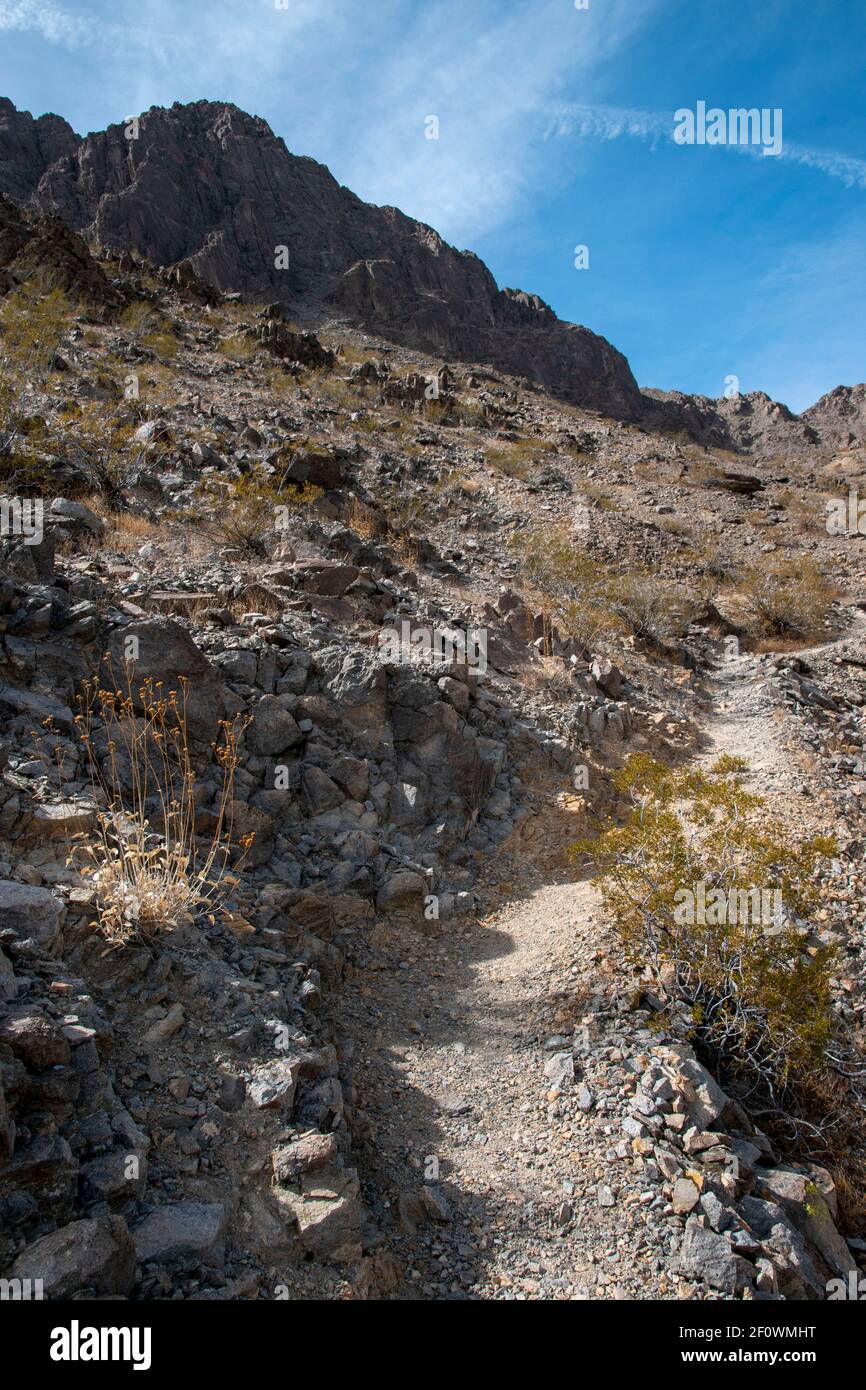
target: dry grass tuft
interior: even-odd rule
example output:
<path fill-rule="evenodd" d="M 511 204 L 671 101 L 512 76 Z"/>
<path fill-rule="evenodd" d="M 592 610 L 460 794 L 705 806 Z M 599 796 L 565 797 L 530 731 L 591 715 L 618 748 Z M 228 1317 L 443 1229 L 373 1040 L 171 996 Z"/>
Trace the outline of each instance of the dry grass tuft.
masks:
<path fill-rule="evenodd" d="M 127 669 L 124 689 L 102 688 L 96 679 L 86 683 L 76 721 L 87 758 L 97 810 L 97 832 L 77 845 L 70 861 L 94 886 L 101 930 L 111 942 L 118 945 L 192 922 L 198 912 L 217 910 L 236 880 L 227 870 L 233 852 L 231 807 L 243 722 L 224 722 L 216 758 L 223 775 L 213 829 L 201 845 L 196 834 L 196 780 L 190 749 L 187 715 L 187 684 L 181 681 L 181 690 L 164 692 L 162 684 L 147 680 L 137 690 Z M 250 839 L 239 842 L 242 853 L 249 849 Z"/>

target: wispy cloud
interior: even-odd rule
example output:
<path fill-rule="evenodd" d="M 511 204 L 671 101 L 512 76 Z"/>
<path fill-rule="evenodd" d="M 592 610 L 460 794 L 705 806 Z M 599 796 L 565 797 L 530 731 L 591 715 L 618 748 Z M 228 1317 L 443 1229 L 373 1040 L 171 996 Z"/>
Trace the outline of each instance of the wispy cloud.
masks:
<path fill-rule="evenodd" d="M 819 170 L 843 183 L 848 187 L 866 189 L 866 161 L 833 152 L 810 149 L 799 145 L 786 143 L 782 152 L 782 157 Z"/>
<path fill-rule="evenodd" d="M 549 109 L 545 138 L 576 136 L 581 139 L 614 140 L 624 136 L 648 141 L 655 146 L 666 140 L 673 142 L 675 126 L 674 114 L 605 106 L 563 104 Z M 848 187 L 866 189 L 866 161 L 831 151 L 816 150 L 785 140 L 778 158 L 816 169 L 842 182 Z M 759 146 L 734 143 L 703 147 L 715 150 L 726 150 L 760 157 L 762 152 Z"/>
<path fill-rule="evenodd" d="M 548 100 L 578 83 L 592 96 L 601 72 L 665 0 L 606 0 L 604 8 L 581 13 L 563 0 L 472 0 L 436 0 L 375 0 L 294 0 L 282 11 L 270 0 L 79 0 L 26 0 L 0 0 L 0 27 L 28 29 L 61 46 L 92 47 L 99 80 L 96 90 L 76 97 L 77 110 L 65 112 L 78 128 L 95 128 L 110 102 L 113 121 L 153 104 L 204 97 L 228 99 L 267 118 L 293 151 L 315 154 L 367 200 L 396 205 L 465 244 L 518 213 L 551 175 L 540 142 Z M 425 119 L 432 114 L 440 118 L 439 140 L 425 139 Z"/>
<path fill-rule="evenodd" d="M 34 32 L 51 42 L 74 48 L 80 47 L 99 39 L 99 30 L 91 18 L 71 13 L 48 0 L 0 0 L 0 31 L 13 32 Z"/>

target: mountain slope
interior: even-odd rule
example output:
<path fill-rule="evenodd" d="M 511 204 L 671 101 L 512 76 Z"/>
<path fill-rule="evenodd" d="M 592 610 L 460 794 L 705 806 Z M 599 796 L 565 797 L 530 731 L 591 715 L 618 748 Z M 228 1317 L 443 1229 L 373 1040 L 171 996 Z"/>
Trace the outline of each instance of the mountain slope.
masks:
<path fill-rule="evenodd" d="M 58 216 L 89 240 L 114 249 L 133 249 L 159 265 L 190 259 L 196 272 L 219 288 L 302 308 L 320 306 L 404 344 L 526 375 L 570 401 L 626 418 L 638 417 L 643 402 L 625 357 L 588 329 L 564 323 L 537 297 L 498 288 L 491 274 L 475 254 L 453 250 L 435 231 L 392 208 L 370 207 L 337 183 L 324 165 L 291 154 L 265 123 L 227 104 L 200 102 L 150 110 L 141 119 L 138 139 L 127 141 L 123 125 L 78 140 L 58 118 L 36 120 L 5 103 L 0 110 L 0 190 Z M 277 270 L 278 247 L 288 248 L 288 268 Z"/>
<path fill-rule="evenodd" d="M 32 116 L 0 97 L 0 193 L 59 219 L 88 241 L 115 251 L 134 250 L 158 266 L 187 262 L 196 275 L 223 291 L 281 304 L 313 326 L 336 317 L 399 344 L 437 356 L 490 366 L 528 379 L 567 402 L 655 430 L 683 431 L 702 445 L 769 457 L 826 454 L 866 443 L 866 386 L 837 387 L 800 417 L 759 391 L 731 400 L 639 389 L 626 358 L 604 338 L 583 327 L 561 321 L 540 298 L 518 290 L 501 289 L 477 255 L 452 248 L 431 228 L 393 208 L 367 205 L 312 159 L 292 154 L 266 123 L 228 103 L 202 101 L 146 111 L 132 140 L 123 124 L 81 138 L 58 115 Z"/>

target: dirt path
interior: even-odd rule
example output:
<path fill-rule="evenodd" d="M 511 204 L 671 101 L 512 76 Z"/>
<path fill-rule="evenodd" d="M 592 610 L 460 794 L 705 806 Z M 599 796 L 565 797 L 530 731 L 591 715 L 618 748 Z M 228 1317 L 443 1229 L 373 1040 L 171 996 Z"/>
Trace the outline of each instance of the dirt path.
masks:
<path fill-rule="evenodd" d="M 654 1042 L 624 1015 L 608 1014 L 612 977 L 604 966 L 594 890 L 590 884 L 565 882 L 540 886 L 465 932 L 446 929 L 434 944 L 392 934 L 384 946 L 374 1011 L 381 1023 L 372 1048 L 361 1052 L 362 1102 L 370 1117 L 373 1139 L 365 1167 L 370 1205 L 419 1298 L 501 1298 L 660 1297 L 668 1290 L 663 1273 L 673 1233 L 628 1163 L 613 1151 L 623 1140 L 618 1092 L 623 1061 Z M 574 1027 L 590 1019 L 588 1054 L 574 1084 L 558 1095 L 544 1069 L 570 1050 Z M 424 1177 L 433 1178 L 431 1198 L 421 1207 L 418 1196 Z M 586 990 L 595 978 L 596 997 Z"/>
<path fill-rule="evenodd" d="M 756 790 L 765 795 L 795 794 L 802 783 L 802 775 L 794 764 L 788 747 L 783 719 L 758 660 L 749 654 L 722 662 L 710 687 L 714 697 L 713 711 L 703 731 L 704 749 L 698 759 L 702 764 L 710 763 L 725 754 L 742 758 L 750 770 Z"/>
<path fill-rule="evenodd" d="M 446 924 L 436 938 L 381 928 L 351 1009 L 353 1035 L 358 1041 L 360 1102 L 370 1119 L 370 1139 L 363 1164 L 368 1204 L 407 1278 L 395 1297 L 480 1299 L 669 1298 L 682 1297 L 672 1265 L 682 1228 L 662 1196 L 655 1166 L 635 1157 L 621 1130 L 631 1078 L 639 1077 L 657 1040 L 628 1008 L 629 981 L 606 959 L 608 940 L 599 921 L 597 891 L 587 882 L 537 880 L 486 920 L 462 927 Z M 767 801 L 806 812 L 802 773 L 788 749 L 784 725 L 758 659 L 749 656 L 723 665 L 712 682 L 713 708 L 706 724 L 702 762 L 729 753 L 745 759 Z M 581 1026 L 585 1028 L 574 1084 L 557 1093 L 551 1072 Z"/>

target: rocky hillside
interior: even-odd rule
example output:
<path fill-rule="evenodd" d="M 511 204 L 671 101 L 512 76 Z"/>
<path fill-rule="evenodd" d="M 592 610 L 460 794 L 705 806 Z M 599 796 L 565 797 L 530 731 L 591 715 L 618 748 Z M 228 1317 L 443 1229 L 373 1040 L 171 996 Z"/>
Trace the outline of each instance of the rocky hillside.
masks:
<path fill-rule="evenodd" d="M 186 262 L 197 276 L 220 289 L 280 303 L 316 327 L 335 315 L 395 343 L 527 377 L 561 399 L 625 420 L 640 420 L 654 430 L 684 431 L 702 444 L 765 455 L 824 453 L 866 438 L 862 387 L 840 387 L 799 418 L 759 392 L 733 400 L 690 397 L 677 392 L 639 391 L 626 359 L 606 340 L 586 328 L 563 322 L 534 294 L 499 288 L 478 256 L 449 247 L 435 231 L 394 209 L 369 206 L 337 183 L 323 165 L 291 153 L 265 122 L 229 104 L 204 102 L 149 110 L 141 118 L 134 140 L 123 124 L 80 138 L 56 115 L 34 118 L 4 98 L 0 102 L 0 193 L 57 217 L 89 241 L 115 251 L 134 251 L 158 266 Z M 277 247 L 288 248 L 287 264 L 275 269 Z"/>
<path fill-rule="evenodd" d="M 29 204 L 0 203 L 0 1277 L 42 1279 L 49 1298 L 823 1299 L 832 1281 L 864 1267 L 863 1011 L 864 647 L 858 535 L 828 533 L 824 508 L 866 472 L 857 421 L 863 392 L 832 393 L 819 413 L 838 430 L 831 453 L 763 458 L 754 435 L 803 426 L 762 398 L 743 409 L 721 406 L 743 449 L 600 414 L 455 352 L 420 352 L 342 321 L 312 332 L 273 301 L 245 302 L 198 275 L 188 254 L 162 267 L 112 241 L 83 215 L 39 210 L 45 188 L 85 181 L 95 149 L 6 111 L 5 169 Z M 815 1100 L 784 1084 L 770 1101 L 699 1025 L 668 974 L 628 955 L 574 843 L 629 824 L 633 806 L 618 773 L 634 755 L 701 772 L 724 753 L 744 760 L 760 826 L 834 833 L 834 854 L 808 870 L 818 897 L 783 938 L 799 968 L 825 959 L 833 1073 Z M 156 900 L 134 865 L 166 864 L 164 787 L 188 796 L 174 883 L 205 862 L 207 895 Z M 180 765 L 137 800 L 140 772 L 168 746 Z M 278 145 L 264 128 L 224 107 L 224 120 L 269 150 Z M 99 177 L 122 186 L 131 165 L 107 162 Z M 131 876 L 119 882 L 111 867 L 122 848 Z M 711 407 L 685 400 L 701 430 Z M 311 187 L 332 188 L 324 171 L 310 165 Z"/>
<path fill-rule="evenodd" d="M 0 108 L 0 191 L 58 216 L 86 238 L 115 250 L 133 250 L 159 265 L 188 260 L 197 274 L 221 289 L 292 305 L 323 306 L 394 341 L 471 361 L 486 361 L 506 371 L 521 372 L 530 361 L 535 381 L 577 403 L 628 416 L 639 412 L 640 396 L 626 360 L 603 339 L 585 329 L 562 323 L 536 296 L 500 289 L 477 256 L 452 249 L 432 230 L 395 210 L 365 205 L 313 160 L 291 154 L 264 122 L 226 104 L 204 102 L 152 109 L 142 117 L 137 140 L 127 140 L 121 124 L 81 140 L 57 117 L 33 118 L 5 101 Z M 276 247 L 288 247 L 288 268 L 275 270 Z"/>

